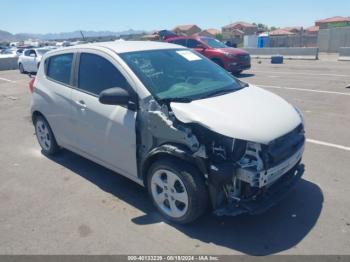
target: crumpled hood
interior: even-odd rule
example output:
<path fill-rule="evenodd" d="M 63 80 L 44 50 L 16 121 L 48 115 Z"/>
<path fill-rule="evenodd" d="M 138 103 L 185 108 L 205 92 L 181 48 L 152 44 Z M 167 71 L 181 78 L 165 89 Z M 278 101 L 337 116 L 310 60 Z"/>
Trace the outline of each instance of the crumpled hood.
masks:
<path fill-rule="evenodd" d="M 170 106 L 176 118 L 182 122 L 187 123 L 197 123 L 213 131 L 229 137 L 258 143 L 267 144 L 273 140 L 291 131 L 299 125 L 302 120 L 295 108 L 280 97 L 263 89 L 251 85 L 235 92 L 205 99 L 193 101 L 189 103 L 184 103 L 172 102 Z"/>

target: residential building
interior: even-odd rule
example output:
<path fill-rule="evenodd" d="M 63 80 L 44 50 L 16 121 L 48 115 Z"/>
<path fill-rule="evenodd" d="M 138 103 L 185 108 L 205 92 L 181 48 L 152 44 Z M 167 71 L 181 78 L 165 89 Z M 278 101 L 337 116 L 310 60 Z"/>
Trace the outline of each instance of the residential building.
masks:
<path fill-rule="evenodd" d="M 211 28 L 210 29 L 206 29 L 199 33 L 197 34 L 201 36 L 206 36 L 215 38 L 217 35 L 221 34 L 221 31 L 217 29 Z"/>
<path fill-rule="evenodd" d="M 270 31 L 269 34 L 271 36 L 282 36 L 291 35 L 295 35 L 295 33 L 282 29 L 275 29 L 277 30 Z"/>
<path fill-rule="evenodd" d="M 281 29 L 295 34 L 298 34 L 303 32 L 303 27 L 300 27 L 297 26 L 293 27 L 286 27 Z"/>
<path fill-rule="evenodd" d="M 350 26 L 350 17 L 335 16 L 335 17 L 328 18 L 320 20 L 318 20 L 315 22 L 315 26 L 319 26 L 319 29 L 327 29 L 331 28 L 340 27 Z"/>
<path fill-rule="evenodd" d="M 318 34 L 320 28 L 318 27 L 320 26 L 311 26 L 307 28 L 306 29 L 306 33 L 309 34 Z"/>
<path fill-rule="evenodd" d="M 172 31 L 175 33 L 179 35 L 187 36 L 191 36 L 202 31 L 201 28 L 196 25 L 192 24 L 188 25 L 179 25 L 175 27 Z"/>
<path fill-rule="evenodd" d="M 228 33 L 235 30 L 239 30 L 243 32 L 245 36 L 246 35 L 252 35 L 257 33 L 258 29 L 259 28 L 255 25 L 245 22 L 239 21 L 241 22 L 237 22 L 224 26 L 222 29 L 223 34 L 226 33 Z"/>

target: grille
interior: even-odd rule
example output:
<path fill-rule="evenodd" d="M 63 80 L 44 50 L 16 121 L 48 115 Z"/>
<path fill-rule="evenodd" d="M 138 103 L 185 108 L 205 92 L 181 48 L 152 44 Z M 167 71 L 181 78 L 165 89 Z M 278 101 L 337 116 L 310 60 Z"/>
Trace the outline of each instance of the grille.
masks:
<path fill-rule="evenodd" d="M 266 168 L 270 168 L 279 164 L 293 155 L 302 147 L 305 141 L 305 137 L 303 124 L 300 124 L 299 126 L 290 132 L 283 136 L 278 138 L 273 141 L 268 145 L 264 145 L 262 148 L 262 158 L 264 162 Z"/>
<path fill-rule="evenodd" d="M 245 62 L 249 62 L 250 60 L 250 55 L 239 55 L 239 60 Z"/>

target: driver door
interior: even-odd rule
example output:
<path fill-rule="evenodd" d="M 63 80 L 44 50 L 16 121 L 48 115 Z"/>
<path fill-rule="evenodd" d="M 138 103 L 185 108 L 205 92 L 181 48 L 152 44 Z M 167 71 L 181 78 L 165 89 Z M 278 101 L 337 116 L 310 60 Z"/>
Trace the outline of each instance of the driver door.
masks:
<path fill-rule="evenodd" d="M 117 68 L 112 59 L 102 53 L 94 51 L 80 53 L 77 74 L 76 89 L 72 89 L 73 119 L 73 131 L 76 136 L 74 147 L 101 162 L 106 163 L 116 171 L 121 171 L 122 174 L 134 177 L 137 176 L 136 147 L 136 137 L 135 130 L 136 112 L 125 107 L 116 105 L 106 105 L 100 103 L 98 97 L 101 92 L 106 89 L 116 87 L 126 88 L 129 92 L 130 86 L 125 78 Z"/>
<path fill-rule="evenodd" d="M 28 59 L 27 62 L 28 71 L 31 72 L 36 72 L 37 70 L 37 54 L 35 50 L 33 49 L 32 48 L 29 52 L 29 56 L 26 58 Z"/>
<path fill-rule="evenodd" d="M 188 39 L 187 42 L 187 47 L 192 49 L 198 52 L 199 53 L 204 54 L 205 50 L 204 45 L 200 42 L 198 40 L 192 39 Z"/>

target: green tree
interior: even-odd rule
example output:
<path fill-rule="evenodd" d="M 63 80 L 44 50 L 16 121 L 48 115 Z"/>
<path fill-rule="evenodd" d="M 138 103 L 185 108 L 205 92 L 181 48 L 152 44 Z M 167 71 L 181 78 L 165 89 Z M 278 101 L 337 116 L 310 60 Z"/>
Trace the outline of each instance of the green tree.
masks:
<path fill-rule="evenodd" d="M 223 37 L 222 33 L 217 33 L 215 36 L 215 38 L 221 41 L 222 41 Z"/>

